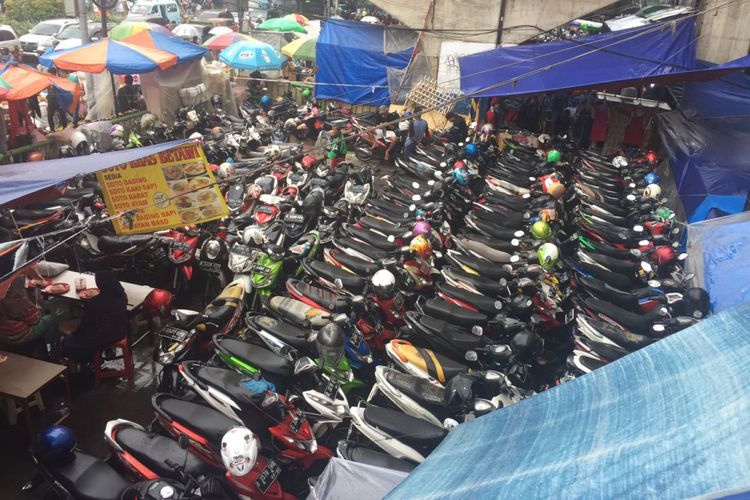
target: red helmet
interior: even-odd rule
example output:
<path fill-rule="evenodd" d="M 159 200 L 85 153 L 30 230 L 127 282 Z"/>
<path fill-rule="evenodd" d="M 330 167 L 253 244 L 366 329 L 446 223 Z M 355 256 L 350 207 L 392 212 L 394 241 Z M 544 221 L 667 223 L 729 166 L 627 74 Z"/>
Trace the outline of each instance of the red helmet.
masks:
<path fill-rule="evenodd" d="M 303 158 L 301 163 L 302 167 L 306 170 L 308 170 L 315 166 L 316 161 L 317 161 L 316 157 L 311 155 L 308 155 Z"/>
<path fill-rule="evenodd" d="M 654 251 L 652 255 L 652 261 L 658 265 L 662 265 L 670 263 L 674 261 L 676 257 L 676 252 L 673 247 L 669 246 L 658 246 Z"/>
<path fill-rule="evenodd" d="M 29 153 L 27 161 L 28 160 L 30 162 L 43 161 L 44 157 L 43 153 L 36 151 Z"/>
<path fill-rule="evenodd" d="M 219 165 L 214 164 L 210 164 L 209 166 L 212 172 L 215 174 L 217 173 L 219 169 Z"/>
<path fill-rule="evenodd" d="M 654 164 L 657 162 L 657 158 L 656 154 L 652 151 L 648 151 L 646 155 L 646 158 L 649 163 L 653 165 Z"/>
<path fill-rule="evenodd" d="M 173 303 L 173 294 L 167 290 L 161 289 L 153 289 L 145 299 L 143 305 L 143 315 L 148 318 L 167 316 L 171 312 Z"/>
<path fill-rule="evenodd" d="M 453 166 L 454 169 L 460 168 L 464 168 L 465 167 L 465 163 L 463 161 L 459 160 L 460 161 L 456 161 Z"/>

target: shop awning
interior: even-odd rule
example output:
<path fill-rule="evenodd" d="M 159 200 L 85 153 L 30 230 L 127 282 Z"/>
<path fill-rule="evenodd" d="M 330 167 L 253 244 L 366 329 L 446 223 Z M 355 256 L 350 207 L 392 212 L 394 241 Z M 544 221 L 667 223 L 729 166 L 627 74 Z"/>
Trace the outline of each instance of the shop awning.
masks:
<path fill-rule="evenodd" d="M 188 141 L 179 140 L 151 146 L 82 157 L 67 158 L 35 162 L 18 163 L 6 165 L 0 165 L 0 205 L 6 204 L 14 200 L 43 189 L 54 186 L 76 176 L 88 174 L 133 161 L 170 149 Z"/>
<path fill-rule="evenodd" d="M 750 56 L 709 68 L 699 67 L 696 62 L 695 18 L 689 17 L 671 21 L 578 39 L 496 49 L 459 58 L 462 93 L 476 97 L 505 96 L 540 93 L 562 90 L 620 87 L 638 84 L 719 78 L 734 71 L 750 68 Z"/>

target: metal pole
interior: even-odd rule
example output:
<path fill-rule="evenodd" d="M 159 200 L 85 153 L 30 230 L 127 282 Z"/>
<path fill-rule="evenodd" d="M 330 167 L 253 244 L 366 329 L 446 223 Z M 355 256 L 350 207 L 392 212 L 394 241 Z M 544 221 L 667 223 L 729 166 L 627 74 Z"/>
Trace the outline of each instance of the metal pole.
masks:
<path fill-rule="evenodd" d="M 103 1 L 103 7 L 100 7 L 101 16 L 102 32 L 103 37 L 108 37 L 107 20 L 107 11 L 106 6 Z M 110 71 L 110 78 L 113 95 L 114 107 L 114 112 L 116 116 L 119 112 L 119 108 L 117 100 L 117 91 L 114 78 L 114 76 Z"/>

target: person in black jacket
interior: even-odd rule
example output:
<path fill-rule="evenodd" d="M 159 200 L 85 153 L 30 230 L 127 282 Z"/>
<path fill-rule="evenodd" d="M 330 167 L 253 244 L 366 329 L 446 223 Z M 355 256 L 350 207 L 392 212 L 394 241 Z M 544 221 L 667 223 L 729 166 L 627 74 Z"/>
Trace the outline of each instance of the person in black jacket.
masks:
<path fill-rule="evenodd" d="M 456 143 L 465 141 L 468 133 L 468 127 L 464 118 L 456 113 L 450 112 L 445 115 L 447 120 L 451 122 L 452 126 L 448 130 L 448 136 L 450 141 Z"/>
<path fill-rule="evenodd" d="M 127 297 L 121 284 L 112 271 L 100 271 L 95 274 L 96 284 L 101 293 L 86 303 L 84 310 L 84 316 L 79 326 L 70 337 L 64 339 L 62 346 L 63 356 L 79 362 L 88 362 L 92 360 L 96 351 L 101 350 L 114 343 L 126 337 L 128 332 Z"/>

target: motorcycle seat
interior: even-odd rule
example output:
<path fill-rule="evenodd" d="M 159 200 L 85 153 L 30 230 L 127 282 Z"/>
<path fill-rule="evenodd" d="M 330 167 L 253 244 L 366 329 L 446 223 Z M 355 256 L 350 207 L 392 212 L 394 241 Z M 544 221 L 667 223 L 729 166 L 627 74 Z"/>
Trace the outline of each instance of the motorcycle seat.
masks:
<path fill-rule="evenodd" d="M 115 253 L 123 251 L 140 244 L 143 244 L 152 239 L 152 235 L 136 235 L 119 237 L 114 235 L 104 235 L 98 239 L 97 244 L 100 250 L 104 253 Z"/>
<path fill-rule="evenodd" d="M 657 339 L 629 332 L 619 328 L 605 321 L 591 318 L 585 318 L 589 326 L 605 337 L 606 337 L 627 350 L 634 351 L 647 346 L 657 341 Z"/>
<path fill-rule="evenodd" d="M 476 308 L 481 312 L 489 316 L 493 316 L 501 312 L 502 308 L 502 303 L 492 298 L 478 294 L 444 283 L 436 283 L 437 292 L 466 303 Z"/>
<path fill-rule="evenodd" d="M 60 465 L 47 465 L 53 476 L 68 490 L 74 494 L 76 498 L 83 500 L 120 500 L 121 493 L 132 484 L 105 462 L 85 453 L 74 451 L 72 459 Z"/>
<path fill-rule="evenodd" d="M 583 301 L 586 307 L 609 318 L 635 333 L 643 335 L 651 335 L 653 322 L 662 317 L 659 308 L 647 314 L 640 314 L 634 313 L 612 304 L 595 298 L 585 298 Z"/>
<path fill-rule="evenodd" d="M 309 264 L 310 268 L 315 272 L 325 277 L 331 281 L 338 279 L 340 279 L 344 287 L 349 291 L 358 294 L 362 292 L 366 286 L 367 280 L 357 275 L 352 274 L 326 262 L 316 261 L 310 261 Z"/>
<path fill-rule="evenodd" d="M 336 312 L 345 312 L 349 307 L 344 297 L 322 288 L 314 286 L 299 280 L 289 279 L 286 284 L 288 290 L 292 293 L 292 291 L 309 299 L 329 311 Z"/>
<path fill-rule="evenodd" d="M 18 220 L 20 219 L 24 220 L 33 221 L 46 218 L 51 216 L 58 212 L 51 210 L 41 210 L 19 209 L 14 209 L 13 214 L 14 218 Z"/>
<path fill-rule="evenodd" d="M 385 220 L 373 217 L 365 216 L 360 218 L 358 222 L 363 226 L 379 231 L 387 235 L 400 236 L 404 235 L 409 229 L 389 222 Z"/>
<path fill-rule="evenodd" d="M 388 241 L 387 237 L 385 237 L 365 228 L 355 228 L 349 227 L 348 231 L 353 237 L 382 250 L 389 251 L 394 251 L 397 247 L 395 242 Z"/>
<path fill-rule="evenodd" d="M 506 279 L 510 278 L 510 273 L 501 267 L 493 263 L 473 256 L 469 256 L 456 252 L 450 252 L 449 255 L 453 259 L 464 266 L 474 269 L 480 276 L 494 280 Z"/>
<path fill-rule="evenodd" d="M 294 348 L 306 352 L 315 351 L 315 343 L 307 341 L 310 333 L 294 324 L 266 316 L 252 316 L 245 319 L 249 326 L 257 331 L 264 330 Z"/>
<path fill-rule="evenodd" d="M 352 256 L 344 252 L 337 249 L 329 249 L 328 252 L 331 258 L 350 270 L 358 274 L 370 275 L 377 271 L 380 267 L 376 262 L 369 262 Z"/>
<path fill-rule="evenodd" d="M 356 239 L 348 237 L 343 237 L 336 240 L 339 247 L 350 248 L 370 257 L 375 260 L 380 260 L 387 257 L 387 252 L 376 248 L 368 244 Z"/>
<path fill-rule="evenodd" d="M 363 414 L 365 422 L 412 447 L 423 455 L 427 455 L 438 446 L 448 433 L 446 429 L 436 426 L 418 418 L 407 415 L 399 411 L 375 406 L 367 406 Z"/>
<path fill-rule="evenodd" d="M 329 313 L 321 309 L 313 307 L 301 301 L 287 297 L 275 296 L 270 299 L 269 304 L 270 309 L 276 312 L 280 315 L 299 325 L 305 326 L 308 325 L 313 328 L 319 328 L 329 323 Z"/>
<path fill-rule="evenodd" d="M 487 323 L 487 317 L 484 313 L 475 312 L 442 300 L 434 299 L 429 299 L 422 304 L 424 314 L 446 321 L 453 324 L 467 327 L 471 327 L 475 325 L 482 325 Z"/>
<path fill-rule="evenodd" d="M 513 245 L 510 240 L 498 238 L 487 234 L 480 230 L 475 229 L 471 227 L 467 227 L 466 230 L 471 234 L 462 234 L 463 237 L 482 243 L 496 250 L 508 253 L 512 253 L 518 251 L 518 247 Z"/>
<path fill-rule="evenodd" d="M 488 235 L 502 240 L 509 241 L 515 238 L 515 232 L 518 230 L 501 227 L 476 217 L 472 217 L 474 223 L 479 229 L 479 230 Z"/>
<path fill-rule="evenodd" d="M 499 283 L 483 277 L 470 274 L 463 271 L 455 267 L 449 267 L 445 269 L 449 275 L 458 280 L 466 282 L 477 288 L 477 290 L 486 295 L 493 297 L 500 295 L 504 289 Z"/>
<path fill-rule="evenodd" d="M 157 411 L 167 414 L 170 418 L 195 431 L 200 435 L 208 439 L 208 444 L 213 448 L 215 452 L 220 453 L 220 444 L 223 436 L 228 430 L 237 425 L 235 421 L 216 410 L 205 405 L 183 400 L 170 394 L 162 393 L 157 393 L 152 396 L 152 405 Z"/>
<path fill-rule="evenodd" d="M 242 118 L 232 115 L 228 114 L 224 116 L 228 121 L 234 124 L 240 124 L 244 125 L 246 121 Z"/>
<path fill-rule="evenodd" d="M 184 471 L 193 476 L 216 474 L 218 470 L 182 448 L 176 441 L 167 437 L 151 433 L 133 427 L 126 427 L 117 431 L 115 438 L 117 443 L 126 451 L 157 475 L 177 480 L 181 480 L 180 474 L 176 472 L 166 464 L 166 460 L 182 465 L 184 463 Z"/>
<path fill-rule="evenodd" d="M 368 204 L 366 208 L 368 215 L 376 217 L 381 217 L 389 220 L 400 221 L 405 223 L 414 221 L 416 218 L 416 212 L 409 212 L 405 210 L 402 212 L 395 213 L 392 211 L 387 210 Z"/>
<path fill-rule="evenodd" d="M 343 459 L 354 462 L 367 464 L 408 473 L 414 469 L 416 465 L 409 461 L 396 458 L 384 453 L 367 448 L 351 441 L 341 441 L 338 446 L 337 453 Z"/>
<path fill-rule="evenodd" d="M 517 230 L 521 228 L 525 222 L 522 212 L 516 211 L 511 211 L 501 208 L 495 209 L 490 206 L 488 207 L 493 209 L 490 211 L 483 209 L 476 209 L 473 211 L 473 215 L 480 220 L 503 228 Z"/>
<path fill-rule="evenodd" d="M 471 334 L 468 330 L 440 319 L 409 311 L 407 314 L 412 321 L 417 320 L 422 328 L 432 332 L 431 339 L 435 343 L 438 350 L 445 350 L 451 354 L 463 357 L 467 351 L 485 347 L 490 341 L 484 336 L 478 336 Z"/>
<path fill-rule="evenodd" d="M 465 248 L 466 250 L 474 252 L 484 258 L 496 264 L 500 264 L 509 263 L 512 256 L 510 253 L 495 249 L 485 243 L 468 238 L 458 237 L 456 239 L 458 245 Z"/>
<path fill-rule="evenodd" d="M 399 356 L 407 362 L 416 366 L 427 373 L 434 378 L 443 383 L 460 373 L 465 373 L 468 368 L 464 365 L 451 359 L 437 352 L 427 349 L 420 348 L 410 345 L 400 345 L 395 349 Z"/>
<path fill-rule="evenodd" d="M 283 377 L 288 377 L 292 376 L 294 368 L 293 363 L 286 358 L 277 354 L 266 348 L 223 335 L 215 335 L 213 338 L 214 345 L 218 348 L 236 357 L 247 361 L 252 365 L 264 372 Z M 239 386 L 239 381 L 245 378 L 240 375 L 240 379 L 234 384 Z M 208 367 L 202 370 L 207 371 Z"/>
<path fill-rule="evenodd" d="M 484 196 L 484 200 L 489 204 L 498 204 L 520 212 L 521 212 L 529 208 L 529 201 L 521 197 L 493 191 L 488 191 Z"/>
<path fill-rule="evenodd" d="M 389 383 L 415 401 L 425 403 L 431 406 L 443 407 L 445 398 L 445 388 L 431 383 L 425 379 L 411 375 L 405 374 L 389 368 L 386 372 L 385 377 Z"/>

